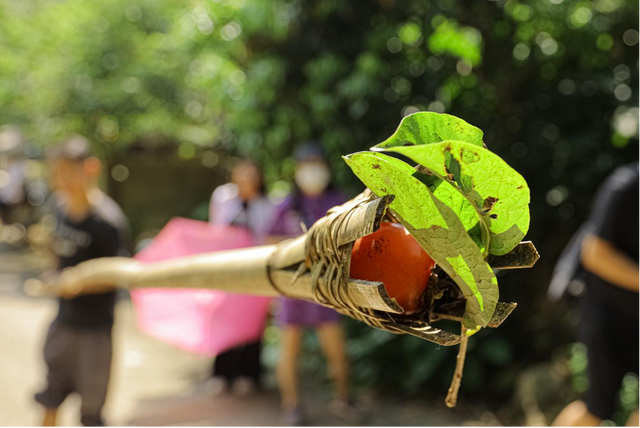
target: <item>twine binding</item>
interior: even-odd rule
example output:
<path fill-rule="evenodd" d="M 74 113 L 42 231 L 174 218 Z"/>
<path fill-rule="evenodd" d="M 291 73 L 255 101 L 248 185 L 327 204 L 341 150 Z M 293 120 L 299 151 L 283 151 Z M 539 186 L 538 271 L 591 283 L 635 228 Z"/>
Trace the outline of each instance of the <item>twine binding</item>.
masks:
<path fill-rule="evenodd" d="M 364 204 L 369 203 L 377 199 L 369 190 L 341 206 L 335 207 L 328 211 L 327 215 L 314 224 L 308 231 L 305 246 L 305 260 L 299 264 L 296 274 L 292 280 L 293 283 L 302 275 L 310 275 L 313 294 L 313 302 L 333 309 L 342 314 L 362 322 L 372 327 L 396 334 L 410 334 L 448 347 L 460 342 L 460 336 L 433 327 L 421 319 L 358 306 L 353 300 L 349 291 L 351 279 L 349 275 L 352 248 L 355 240 L 377 230 L 393 197 L 380 198 L 380 208 L 375 214 L 366 219 L 367 224 L 356 225 L 358 231 L 356 239 L 344 239 L 347 222 L 354 221 L 354 212 Z M 282 294 L 282 288 L 274 284 L 275 288 Z M 387 295 L 382 299 L 391 300 Z M 394 299 L 390 304 L 395 305 Z"/>

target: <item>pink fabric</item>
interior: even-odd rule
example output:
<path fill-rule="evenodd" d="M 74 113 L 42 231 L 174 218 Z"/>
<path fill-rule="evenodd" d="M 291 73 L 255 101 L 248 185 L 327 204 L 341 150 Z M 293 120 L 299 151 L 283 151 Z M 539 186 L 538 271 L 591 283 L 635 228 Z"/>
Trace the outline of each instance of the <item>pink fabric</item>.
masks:
<path fill-rule="evenodd" d="M 131 292 L 139 327 L 145 333 L 190 352 L 206 356 L 213 356 L 239 345 L 256 340 L 260 337 L 263 331 L 270 298 L 264 297 L 225 293 L 213 290 L 193 289 L 162 289 L 139 289 Z M 249 233 L 243 229 L 223 226 L 214 226 L 204 222 L 181 218 L 173 218 L 149 244 L 133 258 L 145 262 L 154 263 L 191 254 L 219 251 L 252 246 L 253 242 Z"/>

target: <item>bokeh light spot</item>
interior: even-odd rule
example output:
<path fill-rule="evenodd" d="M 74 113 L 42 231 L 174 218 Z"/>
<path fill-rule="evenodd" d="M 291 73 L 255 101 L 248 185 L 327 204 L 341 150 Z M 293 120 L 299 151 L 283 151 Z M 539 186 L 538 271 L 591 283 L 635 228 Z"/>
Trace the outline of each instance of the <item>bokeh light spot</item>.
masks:
<path fill-rule="evenodd" d="M 624 32 L 623 37 L 623 41 L 626 45 L 630 46 L 634 46 L 638 44 L 639 38 L 639 34 L 637 30 L 633 29 L 629 29 Z"/>
<path fill-rule="evenodd" d="M 631 89 L 628 85 L 624 84 L 619 84 L 621 85 L 617 85 L 614 91 L 614 94 L 617 99 L 621 101 L 626 101 L 630 99 L 632 94 L 632 90 Z"/>
<path fill-rule="evenodd" d="M 403 43 L 410 45 L 416 44 L 422 39 L 422 35 L 420 27 L 414 23 L 407 23 L 401 27 L 398 33 L 399 37 Z"/>
<path fill-rule="evenodd" d="M 530 49 L 526 44 L 520 43 L 514 47 L 513 52 L 513 56 L 518 60 L 524 60 L 528 58 L 530 54 Z"/>
<path fill-rule="evenodd" d="M 397 53 L 401 51 L 403 47 L 403 43 L 401 39 L 397 37 L 393 37 L 388 40 L 387 45 L 387 49 L 392 53 Z"/>
<path fill-rule="evenodd" d="M 613 38 L 610 34 L 606 33 L 604 33 L 599 35 L 597 39 L 596 44 L 598 48 L 599 49 L 603 51 L 609 51 L 613 46 Z"/>
<path fill-rule="evenodd" d="M 560 185 L 555 187 L 548 191 L 546 198 L 547 203 L 552 206 L 557 206 L 564 202 L 568 195 L 568 189 L 564 186 Z"/>
<path fill-rule="evenodd" d="M 121 164 L 118 164 L 113 167 L 111 171 L 111 175 L 114 180 L 118 182 L 123 182 L 127 180 L 129 176 L 129 169 L 125 166 Z"/>
<path fill-rule="evenodd" d="M 574 93 L 576 88 L 576 86 L 573 80 L 568 79 L 564 79 L 559 82 L 558 87 L 558 91 L 563 95 L 570 95 Z"/>

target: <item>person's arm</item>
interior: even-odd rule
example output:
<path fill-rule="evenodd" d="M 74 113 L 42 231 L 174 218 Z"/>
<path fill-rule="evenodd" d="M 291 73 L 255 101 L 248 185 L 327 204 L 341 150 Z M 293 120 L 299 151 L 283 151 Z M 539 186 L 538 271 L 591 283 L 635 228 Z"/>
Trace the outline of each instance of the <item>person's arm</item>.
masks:
<path fill-rule="evenodd" d="M 282 241 L 296 237 L 303 233 L 303 230 L 296 221 L 300 221 L 298 216 L 292 211 L 292 200 L 290 196 L 286 199 L 275 208 L 275 214 L 273 217 L 273 224 L 267 228 L 267 235 L 265 238 L 265 244 L 276 244 Z M 291 218 L 294 216 L 295 220 Z"/>
<path fill-rule="evenodd" d="M 614 285 L 637 293 L 639 290 L 639 265 L 609 241 L 601 238 L 593 234 L 585 236 L 582 246 L 581 259 L 584 268 Z"/>
<path fill-rule="evenodd" d="M 209 206 L 209 216 L 208 221 L 211 225 L 215 223 L 215 216 L 218 209 L 215 198 L 215 190 L 210 199 Z"/>

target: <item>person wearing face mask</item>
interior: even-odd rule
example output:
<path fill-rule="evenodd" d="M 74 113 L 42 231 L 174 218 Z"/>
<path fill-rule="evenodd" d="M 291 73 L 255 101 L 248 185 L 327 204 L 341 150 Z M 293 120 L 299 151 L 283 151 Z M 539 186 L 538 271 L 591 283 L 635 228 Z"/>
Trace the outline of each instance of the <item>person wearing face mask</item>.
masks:
<path fill-rule="evenodd" d="M 348 381 L 349 364 L 346 356 L 344 334 L 340 321 L 340 315 L 332 309 L 302 300 L 281 297 L 279 301 L 279 309 L 275 315 L 275 322 L 281 329 L 281 354 L 277 369 L 277 376 L 281 394 L 282 406 L 286 422 L 292 425 L 300 425 L 305 421 L 298 395 L 297 362 L 301 344 L 302 335 L 305 328 L 313 328 L 320 338 L 322 352 L 326 357 L 336 392 L 335 400 L 330 404 L 330 410 L 346 419 L 353 419 L 359 415 L 349 396 Z M 310 142 L 302 145 L 297 149 L 294 156 L 296 161 L 295 190 L 279 207 L 275 223 L 271 230 L 272 237 L 288 238 L 297 236 L 303 233 L 302 224 L 307 230 L 316 221 L 325 215 L 327 210 L 346 201 L 345 196 L 331 185 L 331 172 L 321 147 L 317 143 Z"/>
<path fill-rule="evenodd" d="M 256 245 L 264 244 L 268 229 L 273 222 L 276 207 L 266 198 L 262 171 L 256 162 L 247 158 L 237 163 L 231 171 L 231 182 L 218 187 L 213 193 L 210 206 L 210 223 L 221 226 L 230 226 L 243 228 L 250 232 Z M 211 385 L 214 392 L 221 392 L 229 386 L 236 395 L 246 395 L 260 386 L 262 368 L 260 363 L 261 341 L 259 340 L 219 354 L 214 361 Z"/>

